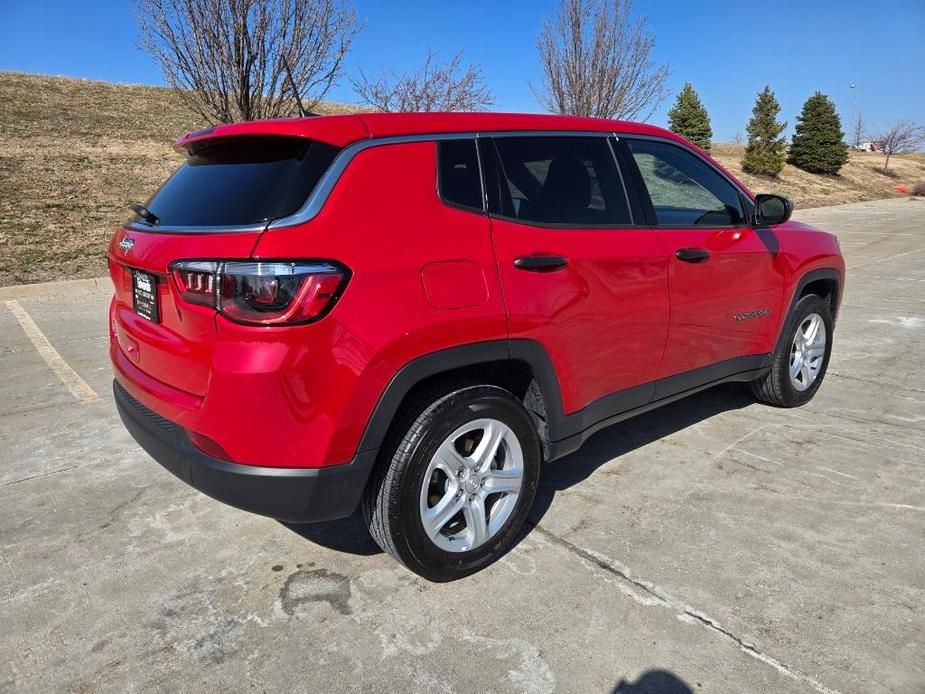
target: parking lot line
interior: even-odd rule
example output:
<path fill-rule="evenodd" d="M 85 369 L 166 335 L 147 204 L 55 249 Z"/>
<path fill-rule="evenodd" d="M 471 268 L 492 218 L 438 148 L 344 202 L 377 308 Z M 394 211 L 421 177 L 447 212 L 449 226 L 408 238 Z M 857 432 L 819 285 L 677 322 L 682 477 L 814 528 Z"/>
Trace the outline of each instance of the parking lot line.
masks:
<path fill-rule="evenodd" d="M 79 374 L 69 366 L 41 331 L 27 311 L 15 300 L 6 300 L 6 304 L 15 317 L 41 357 L 73 396 L 82 404 L 100 401 L 100 397 Z"/>

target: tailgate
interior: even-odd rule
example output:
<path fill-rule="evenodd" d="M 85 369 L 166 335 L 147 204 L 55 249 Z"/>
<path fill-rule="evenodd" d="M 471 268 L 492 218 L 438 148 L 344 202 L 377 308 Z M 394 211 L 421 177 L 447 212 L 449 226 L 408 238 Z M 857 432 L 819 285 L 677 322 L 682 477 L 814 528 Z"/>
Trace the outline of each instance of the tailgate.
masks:
<path fill-rule="evenodd" d="M 199 396 L 205 395 L 209 382 L 216 337 L 216 309 L 181 299 L 175 280 L 168 275 L 170 264 L 179 261 L 248 260 L 269 221 L 287 217 L 300 209 L 338 152 L 336 147 L 304 137 L 255 135 L 199 139 L 187 145 L 188 159 L 143 207 L 135 205 L 136 217 L 114 235 L 109 248 L 110 271 L 115 287 L 112 327 L 124 354 L 145 374 L 176 389 Z"/>
<path fill-rule="evenodd" d="M 191 394 L 202 396 L 207 390 L 216 336 L 214 309 L 183 302 L 168 275 L 168 265 L 177 259 L 217 257 L 248 258 L 261 232 L 198 235 L 194 234 L 166 234 L 162 232 L 145 232 L 123 229 L 115 235 L 109 249 L 110 271 L 115 291 L 112 326 L 124 353 L 136 366 L 154 379 Z M 151 314 L 141 306 L 142 313 L 136 310 L 133 275 L 140 271 L 153 280 L 152 291 L 156 294 L 157 314 L 153 320 L 141 313 Z"/>

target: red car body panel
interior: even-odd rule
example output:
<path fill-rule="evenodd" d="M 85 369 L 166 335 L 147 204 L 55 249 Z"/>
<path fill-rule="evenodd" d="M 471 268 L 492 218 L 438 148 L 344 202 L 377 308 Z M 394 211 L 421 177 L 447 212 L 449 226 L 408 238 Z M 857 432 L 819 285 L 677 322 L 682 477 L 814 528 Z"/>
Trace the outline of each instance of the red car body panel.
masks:
<path fill-rule="evenodd" d="M 116 379 L 133 398 L 165 419 L 217 443 L 233 463 L 273 468 L 328 468 L 353 460 L 374 410 L 396 374 L 415 359 L 451 347 L 512 339 L 532 339 L 544 347 L 556 372 L 564 413 L 570 415 L 607 395 L 729 358 L 771 353 L 799 279 L 808 271 L 824 267 L 845 273 L 835 238 L 793 222 L 769 229 L 625 229 L 618 232 L 545 230 L 459 209 L 442 202 L 437 190 L 434 141 L 382 145 L 361 150 L 345 169 L 316 216 L 302 224 L 270 230 L 229 233 L 176 233 L 123 228 L 116 232 L 108 250 L 115 293 L 110 313 L 111 353 Z M 237 324 L 211 308 L 184 302 L 167 268 L 178 259 L 333 259 L 350 270 L 350 280 L 330 315 L 312 324 L 270 327 Z M 264 134 L 304 137 L 340 147 L 365 139 L 427 134 L 508 131 L 599 131 L 662 137 L 696 149 L 675 134 L 646 125 L 582 118 L 502 114 L 356 115 L 226 125 L 187 135 L 176 143 L 182 148 L 205 139 Z M 128 267 L 156 274 L 162 319 L 154 324 L 133 312 L 131 276 Z M 548 252 L 568 255 L 566 271 L 542 274 L 516 271 L 512 266 L 514 256 Z M 677 248 L 701 244 L 714 254 L 711 263 L 690 266 L 673 260 Z M 734 314 L 770 308 L 768 320 L 733 322 Z M 127 238 L 135 243 L 128 253 L 119 244 Z"/>
<path fill-rule="evenodd" d="M 220 235 L 172 234 L 123 230 L 114 237 L 109 253 L 114 260 L 159 273 L 163 325 L 154 325 L 132 312 L 131 285 L 121 280 L 112 314 L 122 343 L 131 338 L 140 342 L 140 367 L 149 376 L 185 394 L 205 395 L 199 408 L 189 411 L 151 391 L 116 365 L 118 381 L 140 402 L 169 420 L 218 441 L 234 462 L 273 467 L 315 467 L 344 463 L 353 457 L 369 415 L 395 370 L 413 358 L 449 346 L 507 337 L 507 329 L 492 251 L 489 219 L 448 207 L 437 198 L 433 141 L 371 148 L 356 156 L 319 215 L 308 224 L 268 232 Z M 319 323 L 301 326 L 260 328 L 238 325 L 209 309 L 184 303 L 167 277 L 167 264 L 183 258 L 247 258 L 336 258 L 354 274 L 335 311 Z M 449 311 L 434 306 L 428 298 L 424 281 L 445 294 L 439 262 L 466 259 L 480 270 L 460 292 L 484 299 Z M 192 372 L 179 369 L 173 354 L 186 351 Z M 136 242 L 128 259 L 117 244 L 127 235 Z M 178 323 L 197 328 L 186 340 L 171 329 Z M 445 268 L 448 282 L 459 282 L 459 266 Z M 362 245 L 347 230 L 364 229 Z M 402 176 L 382 177 L 382 171 L 401 170 Z M 174 353 L 161 348 L 161 343 L 173 344 Z M 255 436 L 253 432 L 275 432 L 272 436 Z"/>
<path fill-rule="evenodd" d="M 790 305 L 801 279 L 811 272 L 824 269 L 835 269 L 840 279 L 837 301 L 833 315 L 837 315 L 841 300 L 845 291 L 845 266 L 838 241 L 834 235 L 819 230 L 811 226 L 794 220 L 791 220 L 774 228 L 775 235 L 780 245 L 777 261 L 780 265 L 785 281 L 783 300 L 783 307 Z M 779 333 L 785 316 L 781 316 L 775 327 L 775 333 Z"/>
<path fill-rule="evenodd" d="M 667 275 L 668 259 L 658 237 L 649 230 L 617 230 L 545 229 L 493 218 L 493 234 L 512 338 L 534 339 L 545 347 L 558 376 L 565 414 L 572 413 L 609 394 L 656 380 L 668 334 L 669 314 Z M 512 265 L 515 257 L 547 253 L 567 256 L 568 266 L 555 274 L 523 272 Z"/>
<path fill-rule="evenodd" d="M 506 338 L 507 332 L 487 218 L 447 206 L 437 197 L 434 142 L 374 147 L 356 156 L 321 212 L 306 228 L 295 227 L 267 232 L 258 244 L 254 257 L 317 257 L 338 259 L 350 268 L 354 275 L 335 311 L 317 326 L 334 317 L 339 326 L 338 343 L 329 347 L 351 380 L 336 392 L 321 390 L 334 433 L 328 452 L 320 458 L 326 465 L 347 461 L 353 456 L 371 412 L 389 380 L 400 367 L 419 356 L 452 346 Z M 479 268 L 479 273 L 461 273 L 470 285 L 460 288 L 460 308 L 449 310 L 432 305 L 424 282 L 430 282 L 432 294 L 441 291 L 441 272 L 446 273 L 446 282 L 460 279 L 459 267 L 451 262 L 465 260 Z M 348 230 L 364 230 L 361 244 Z M 464 300 L 474 295 L 484 299 L 480 304 Z M 383 171 L 401 171 L 401 176 L 383 176 Z"/>
<path fill-rule="evenodd" d="M 780 316 L 784 281 L 778 256 L 770 252 L 759 231 L 749 227 L 728 229 L 660 229 L 656 232 L 671 258 L 680 248 L 695 247 L 706 248 L 711 254 L 709 262 L 698 264 L 674 262 L 669 265 L 669 292 L 671 299 L 670 336 L 658 377 L 668 376 L 740 356 L 764 354 L 772 350 L 776 332 L 775 321 L 751 320 L 731 320 L 734 316 L 758 309 L 769 309 L 773 316 Z"/>

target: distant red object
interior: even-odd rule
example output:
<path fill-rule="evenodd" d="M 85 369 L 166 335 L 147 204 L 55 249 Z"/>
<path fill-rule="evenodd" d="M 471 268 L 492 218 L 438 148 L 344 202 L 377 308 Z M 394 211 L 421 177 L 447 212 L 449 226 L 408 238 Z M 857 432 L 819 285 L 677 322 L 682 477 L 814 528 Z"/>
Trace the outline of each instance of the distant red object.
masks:
<path fill-rule="evenodd" d="M 894 187 L 895 192 L 905 194 L 909 193 L 908 192 L 908 188 L 902 185 L 898 185 Z"/>

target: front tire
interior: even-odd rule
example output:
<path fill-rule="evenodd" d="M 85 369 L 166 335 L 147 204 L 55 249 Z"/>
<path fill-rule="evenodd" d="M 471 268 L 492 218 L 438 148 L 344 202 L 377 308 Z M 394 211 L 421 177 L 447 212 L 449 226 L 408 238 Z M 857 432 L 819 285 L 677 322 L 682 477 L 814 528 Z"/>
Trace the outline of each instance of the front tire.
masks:
<path fill-rule="evenodd" d="M 498 387 L 472 383 L 457 383 L 441 385 L 420 397 L 402 414 L 381 454 L 378 469 L 364 496 L 363 509 L 372 537 L 383 550 L 412 571 L 431 581 L 451 581 L 484 569 L 511 549 L 532 505 L 538 482 L 541 450 L 536 428 L 526 409 L 511 393 Z"/>
<path fill-rule="evenodd" d="M 774 355 L 770 372 L 765 376 L 752 382 L 752 390 L 757 400 L 780 407 L 797 407 L 809 402 L 820 387 L 826 372 L 832 348 L 833 323 L 829 303 L 817 295 L 811 294 L 801 298 L 796 305 L 785 328 L 784 338 Z"/>

